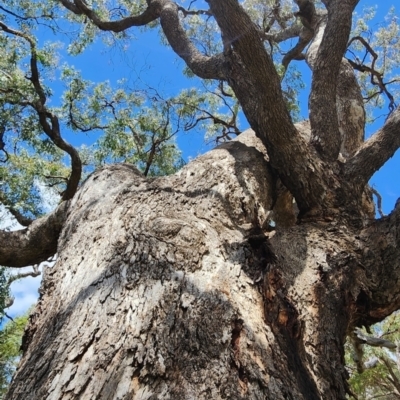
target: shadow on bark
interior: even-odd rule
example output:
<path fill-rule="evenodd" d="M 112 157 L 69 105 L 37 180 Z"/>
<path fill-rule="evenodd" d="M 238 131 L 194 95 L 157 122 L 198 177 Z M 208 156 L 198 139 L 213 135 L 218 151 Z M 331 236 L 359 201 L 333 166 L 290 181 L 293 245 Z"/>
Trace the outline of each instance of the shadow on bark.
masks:
<path fill-rule="evenodd" d="M 127 165 L 109 166 L 90 176 L 72 202 L 67 222 L 59 241 L 59 254 L 57 264 L 45 273 L 39 301 L 24 339 L 24 356 L 7 396 L 11 399 L 54 399 L 140 399 L 216 399 L 220 398 L 241 399 L 321 399 L 310 369 L 310 356 L 304 348 L 304 315 L 294 306 L 289 289 L 306 269 L 307 242 L 297 226 L 289 246 L 282 237 L 269 241 L 260 229 L 273 203 L 273 177 L 265 171 L 269 169 L 264 153 L 237 142 L 231 146 L 227 145 L 199 158 L 173 176 L 148 180 Z M 293 246 L 297 246 L 297 254 L 292 254 Z"/>

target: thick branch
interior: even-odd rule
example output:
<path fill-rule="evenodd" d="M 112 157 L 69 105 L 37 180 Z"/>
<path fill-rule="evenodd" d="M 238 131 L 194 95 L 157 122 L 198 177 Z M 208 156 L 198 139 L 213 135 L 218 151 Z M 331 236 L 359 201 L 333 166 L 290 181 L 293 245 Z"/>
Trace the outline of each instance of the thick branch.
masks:
<path fill-rule="evenodd" d="M 80 0 L 74 0 L 73 3 L 67 0 L 59 0 L 65 7 L 77 15 L 85 15 L 95 25 L 100 29 L 106 31 L 120 32 L 126 30 L 131 27 L 145 25 L 159 18 L 165 35 L 169 43 L 177 55 L 181 57 L 192 71 L 201 78 L 224 80 L 226 79 L 223 73 L 223 57 L 220 55 L 209 57 L 202 54 L 194 45 L 188 37 L 181 24 L 179 18 L 179 13 L 180 9 L 175 2 L 168 0 L 147 0 L 148 7 L 140 16 L 131 16 L 115 21 L 105 21 L 101 19 L 95 11 L 88 7 L 84 1 Z"/>
<path fill-rule="evenodd" d="M 23 272 L 13 275 L 12 275 L 8 278 L 7 285 L 10 286 L 11 284 L 12 283 L 18 280 L 28 277 L 36 277 L 40 275 L 41 275 L 41 271 L 39 269 L 39 264 L 33 264 L 32 267 L 33 271 Z"/>
<path fill-rule="evenodd" d="M 393 156 L 396 151 L 400 146 L 400 106 L 398 106 L 391 114 L 382 128 L 363 144 L 359 150 L 346 164 L 346 174 L 349 179 L 356 180 L 357 183 L 361 185 L 365 185 L 375 172 L 381 168 L 385 164 L 387 160 Z"/>
<path fill-rule="evenodd" d="M 201 78 L 206 79 L 211 79 L 226 80 L 226 77 L 224 73 L 224 59 L 222 55 L 218 55 L 211 57 L 205 56 L 197 50 L 197 49 L 187 36 L 180 22 L 178 13 L 179 9 L 175 2 L 164 0 L 159 0 L 157 1 L 152 1 L 159 3 L 162 8 L 160 15 L 160 20 L 163 31 L 168 41 L 175 53 L 181 57 L 192 71 L 195 74 Z"/>
<path fill-rule="evenodd" d="M 29 227 L 22 230 L 14 231 L 10 232 L 0 231 L 0 265 L 12 267 L 24 267 L 30 265 L 39 263 L 46 260 L 57 252 L 57 247 L 58 237 L 66 217 L 69 202 L 63 202 L 54 212 L 42 218 L 35 220 Z"/>
<path fill-rule="evenodd" d="M 395 208 L 389 216 L 377 220 L 363 231 L 360 236 L 364 248 L 362 261 L 365 277 L 360 276 L 360 280 L 364 280 L 364 292 L 357 302 L 360 308 L 361 313 L 365 315 L 365 320 L 360 322 L 366 325 L 380 321 L 392 313 L 400 308 L 400 288 L 398 283 L 400 280 L 400 201 L 398 201 Z"/>
<path fill-rule="evenodd" d="M 310 152 L 306 143 L 294 127 L 284 101 L 280 85 L 280 79 L 271 58 L 265 50 L 257 28 L 237 0 L 227 0 L 221 1 L 209 0 L 210 8 L 221 30 L 224 43 L 227 62 L 226 66 L 229 77 L 228 81 L 235 93 L 251 126 L 267 148 L 272 166 L 276 169 L 285 184 L 295 196 L 300 208 L 305 211 L 314 208 L 318 208 L 324 195 L 324 187 L 320 180 L 322 173 L 322 168 L 318 161 Z"/>
<path fill-rule="evenodd" d="M 339 71 L 339 75 L 337 80 L 336 95 L 336 107 L 340 137 L 340 144 L 341 142 L 340 152 L 346 159 L 353 155 L 360 147 L 364 139 L 365 115 L 363 99 L 359 85 L 353 69 L 346 59 L 342 58 Z M 306 54 L 306 60 L 311 69 L 314 68 L 318 51 L 326 22 L 322 20 L 318 28 L 318 33 L 314 39 Z"/>
<path fill-rule="evenodd" d="M 320 42 L 314 63 L 311 92 L 309 101 L 310 119 L 312 130 L 312 141 L 323 158 L 329 161 L 335 161 L 339 155 L 341 144 L 341 140 L 336 105 L 336 89 L 340 66 L 342 59 L 347 47 L 352 21 L 352 13 L 358 0 L 326 0 L 324 3 L 328 10 L 325 30 L 322 22 L 318 29 L 317 36 Z"/>

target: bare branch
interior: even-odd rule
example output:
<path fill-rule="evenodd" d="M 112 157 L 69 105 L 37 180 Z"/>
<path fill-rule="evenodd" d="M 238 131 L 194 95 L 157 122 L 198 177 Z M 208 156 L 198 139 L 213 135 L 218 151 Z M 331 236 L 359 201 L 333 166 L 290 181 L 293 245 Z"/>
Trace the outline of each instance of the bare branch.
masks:
<path fill-rule="evenodd" d="M 355 155 L 346 162 L 345 171 L 347 178 L 357 182 L 358 185 L 365 185 L 375 172 L 381 168 L 389 158 L 391 158 L 400 146 L 400 106 L 398 106 L 390 115 L 383 127 L 374 134 L 371 138 L 366 141 Z"/>
<path fill-rule="evenodd" d="M 363 44 L 367 51 L 373 57 L 372 61 L 371 66 L 364 65 L 363 63 L 358 63 L 348 59 L 349 62 L 354 69 L 362 72 L 366 72 L 370 74 L 371 78 L 371 83 L 379 88 L 379 91 L 374 94 L 375 97 L 378 94 L 384 93 L 387 97 L 389 101 L 389 109 L 391 113 L 396 106 L 394 99 L 391 93 L 387 90 L 386 86 L 394 81 L 384 83 L 383 78 L 383 74 L 375 69 L 375 64 L 378 57 L 376 53 L 365 39 L 360 36 L 358 36 L 351 39 L 348 46 L 350 46 L 355 40 L 359 41 Z"/>
<path fill-rule="evenodd" d="M 299 24 L 294 24 L 289 27 L 283 30 L 281 30 L 277 32 L 269 33 L 271 32 L 261 34 L 261 38 L 264 40 L 267 40 L 271 42 L 278 43 L 297 37 L 301 34 L 303 27 Z"/>
<path fill-rule="evenodd" d="M 57 246 L 58 238 L 65 220 L 69 204 L 69 202 L 62 202 L 56 210 L 44 217 L 37 219 L 27 228 L 21 230 L 9 232 L 0 231 L 0 265 L 19 268 L 38 263 L 46 260 L 57 252 Z"/>
<path fill-rule="evenodd" d="M 187 9 L 181 6 L 178 6 L 178 9 L 184 16 L 185 17 L 189 15 L 205 15 L 210 16 L 212 15 L 209 10 L 193 10 Z"/>
<path fill-rule="evenodd" d="M 386 357 L 382 356 L 380 358 L 387 368 L 389 372 L 391 379 L 390 378 L 391 383 L 395 386 L 397 393 L 400 394 L 400 381 L 399 379 L 394 372 L 392 366 L 390 362 Z"/>
<path fill-rule="evenodd" d="M 286 71 L 290 62 L 293 60 L 300 60 L 304 59 L 304 54 L 303 56 L 302 52 L 307 46 L 310 42 L 313 36 L 313 32 L 308 29 L 303 28 L 300 34 L 298 42 L 292 49 L 287 52 L 282 61 L 282 64 L 284 67 Z"/>
<path fill-rule="evenodd" d="M 40 275 L 41 275 L 41 273 L 39 269 L 39 264 L 34 264 L 32 267 L 33 271 L 24 272 L 13 275 L 10 276 L 7 282 L 8 287 L 11 283 L 17 280 L 25 278 L 30 276 L 31 277 L 36 277 Z"/>
<path fill-rule="evenodd" d="M 84 15 L 90 19 L 99 29 L 106 31 L 121 32 L 133 26 L 143 26 L 156 20 L 159 16 L 158 1 L 148 1 L 149 6 L 146 9 L 141 15 L 127 17 L 120 20 L 112 21 L 103 21 L 96 12 L 89 8 L 85 2 L 81 0 L 75 0 L 72 2 L 68 0 L 59 0 L 62 5 L 69 10 L 78 15 Z"/>
<path fill-rule="evenodd" d="M 382 198 L 380 194 L 376 189 L 372 188 L 371 187 L 371 191 L 375 196 L 377 200 L 377 205 L 378 211 L 381 217 L 384 217 L 385 215 L 382 210 Z"/>
<path fill-rule="evenodd" d="M 380 338 L 367 335 L 364 334 L 360 329 L 355 329 L 355 333 L 357 336 L 362 342 L 363 343 L 373 347 L 383 347 L 387 348 L 391 350 L 395 350 L 397 348 L 396 344 L 388 340 Z"/>

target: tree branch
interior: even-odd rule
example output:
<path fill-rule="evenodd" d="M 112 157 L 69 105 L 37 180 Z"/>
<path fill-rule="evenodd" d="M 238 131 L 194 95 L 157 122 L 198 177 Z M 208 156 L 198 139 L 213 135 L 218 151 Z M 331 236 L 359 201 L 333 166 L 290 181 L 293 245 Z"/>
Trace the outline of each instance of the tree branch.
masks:
<path fill-rule="evenodd" d="M 400 308 L 400 288 L 398 283 L 400 280 L 400 201 L 398 201 L 395 208 L 389 216 L 381 218 L 370 225 L 360 233 L 360 239 L 364 249 L 361 260 L 363 271 L 359 276 L 363 288 L 362 293 L 357 302 L 361 314 L 364 318 L 359 322 L 367 326 L 373 323 L 379 322 L 395 311 Z"/>
<path fill-rule="evenodd" d="M 271 42 L 278 43 L 297 37 L 301 34 L 302 29 L 303 29 L 300 24 L 294 24 L 285 29 L 277 31 L 278 32 L 272 32 L 264 33 L 261 35 L 262 39 L 267 40 Z"/>
<path fill-rule="evenodd" d="M 175 2 L 167 0 L 157 0 L 151 2 L 158 3 L 162 6 L 160 14 L 160 22 L 164 33 L 168 41 L 175 53 L 181 57 L 192 71 L 195 74 L 201 78 L 206 79 L 226 80 L 224 65 L 224 58 L 222 54 L 210 57 L 206 56 L 200 53 L 188 37 L 181 24 L 179 18 L 179 9 Z"/>
<path fill-rule="evenodd" d="M 310 42 L 312 40 L 317 21 L 317 16 L 315 6 L 313 1 L 307 0 L 295 0 L 300 10 L 295 15 L 300 18 L 301 22 L 303 26 L 299 33 L 299 39 L 297 43 L 285 56 L 282 61 L 282 64 L 286 70 L 290 62 L 294 59 L 302 59 L 302 52 Z"/>
<path fill-rule="evenodd" d="M 400 146 L 400 106 L 398 106 L 390 115 L 383 127 L 374 134 L 371 138 L 366 141 L 355 155 L 345 164 L 345 173 L 348 179 L 356 181 L 358 185 L 365 185 L 376 171 L 382 167 L 388 159 L 392 157 L 396 151 Z"/>
<path fill-rule="evenodd" d="M 38 97 L 34 102 L 28 102 L 29 105 L 34 108 L 38 115 L 40 124 L 46 134 L 56 146 L 67 153 L 71 159 L 71 174 L 67 183 L 67 187 L 62 196 L 62 200 L 67 200 L 71 199 L 77 190 L 81 175 L 82 169 L 82 164 L 79 154 L 76 149 L 63 139 L 60 132 L 58 117 L 48 110 L 45 104 L 47 100 L 45 92 L 41 84 L 37 60 L 37 50 L 35 42 L 30 36 L 20 31 L 8 27 L 7 25 L 0 21 L 0 29 L 7 33 L 21 38 L 29 44 L 31 53 L 30 62 L 31 75 L 30 80 Z"/>
<path fill-rule="evenodd" d="M 355 333 L 357 336 L 362 342 L 363 343 L 373 347 L 383 347 L 387 348 L 391 350 L 395 350 L 397 348 L 396 344 L 388 340 L 380 338 L 367 335 L 364 334 L 360 329 L 356 329 Z"/>
<path fill-rule="evenodd" d="M 159 9 L 157 1 L 148 1 L 148 6 L 144 12 L 137 16 L 131 16 L 115 21 L 103 21 L 96 12 L 89 8 L 85 2 L 81 0 L 75 0 L 72 2 L 68 0 L 59 0 L 62 5 L 70 11 L 77 15 L 84 15 L 93 22 L 92 23 L 102 30 L 105 31 L 121 32 L 133 26 L 143 26 L 156 20 L 159 16 Z"/>
<path fill-rule="evenodd" d="M 391 377 L 391 382 L 395 387 L 398 394 L 400 394 L 400 381 L 396 374 L 394 372 L 391 364 L 387 357 L 383 356 L 380 357 L 380 358 L 387 368 Z"/>
<path fill-rule="evenodd" d="M 222 55 L 218 55 L 210 57 L 204 55 L 195 47 L 186 34 L 179 20 L 179 11 L 181 10 L 174 1 L 166 0 L 147 0 L 148 7 L 140 16 L 131 16 L 115 21 L 104 21 L 98 16 L 96 12 L 88 7 L 84 1 L 80 0 L 74 0 L 73 3 L 67 0 L 59 0 L 67 9 L 78 15 L 85 15 L 95 25 L 100 29 L 106 31 L 120 32 L 134 26 L 143 26 L 159 18 L 165 35 L 169 43 L 177 55 L 181 57 L 192 71 L 201 78 L 208 79 L 226 80 L 223 70 L 223 59 Z"/>
<path fill-rule="evenodd" d="M 21 230 L 8 232 L 4 231 L 0 231 L 0 265 L 19 268 L 39 263 L 46 260 L 57 252 L 57 246 L 58 238 L 64 222 L 66 218 L 69 202 L 65 201 L 60 204 L 56 210 L 44 217 L 37 219 L 27 228 Z"/>
<path fill-rule="evenodd" d="M 383 74 L 375 69 L 375 64 L 378 57 L 376 53 L 365 39 L 360 36 L 358 36 L 351 39 L 348 45 L 349 46 L 356 40 L 362 43 L 366 49 L 367 52 L 371 55 L 372 59 L 371 67 L 363 64 L 358 63 L 351 60 L 348 60 L 352 67 L 356 70 L 369 73 L 371 78 L 371 84 L 379 87 L 379 91 L 374 95 L 384 93 L 387 97 L 389 101 L 389 109 L 391 113 L 396 106 L 393 95 L 387 90 L 386 86 L 393 82 L 383 82 Z"/>
<path fill-rule="evenodd" d="M 258 30 L 237 0 L 208 0 L 212 12 L 222 32 L 222 39 L 225 45 L 225 52 L 228 81 L 235 93 L 251 126 L 267 148 L 271 164 L 279 174 L 286 187 L 294 194 L 300 209 L 304 211 L 319 207 L 323 203 L 321 199 L 324 195 L 324 188 L 320 178 L 323 174 L 323 169 L 316 157 L 312 154 L 304 139 L 299 135 L 292 122 L 283 97 L 279 78 L 272 60 L 265 49 Z"/>
<path fill-rule="evenodd" d="M 341 145 L 341 139 L 338 121 L 336 102 L 336 89 L 339 72 L 342 59 L 347 47 L 349 37 L 352 23 L 352 13 L 359 0 L 325 0 L 324 3 L 327 7 L 328 13 L 327 17 L 320 23 L 317 33 L 317 38 L 320 43 L 317 47 L 318 50 L 315 56 L 310 98 L 309 97 L 310 120 L 312 131 L 312 142 L 318 151 L 325 160 L 332 161 L 336 160 L 339 154 Z M 326 20 L 326 27 L 323 26 Z"/>

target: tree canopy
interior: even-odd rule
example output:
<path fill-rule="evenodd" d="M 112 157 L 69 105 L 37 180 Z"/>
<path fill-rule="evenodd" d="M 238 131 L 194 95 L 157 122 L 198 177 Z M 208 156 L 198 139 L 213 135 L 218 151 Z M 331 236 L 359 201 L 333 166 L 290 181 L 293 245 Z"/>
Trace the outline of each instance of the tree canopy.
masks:
<path fill-rule="evenodd" d="M 239 133 L 240 102 L 229 87 L 220 60 L 224 50 L 217 14 L 208 8 L 205 2 L 191 2 L 187 8 L 172 2 L 168 14 L 172 21 L 164 24 L 159 8 L 161 3 L 119 2 L 115 9 L 106 2 L 95 1 L 90 8 L 83 2 L 32 2 L 6 1 L 1 8 L 1 136 L 2 164 L 0 173 L 2 203 L 25 224 L 33 217 L 43 214 L 40 197 L 44 187 L 49 187 L 64 199 L 70 198 L 83 176 L 105 162 L 131 161 L 147 174 L 171 173 L 181 164 L 179 150 L 174 139 L 177 132 L 198 128 L 221 140 L 231 138 Z M 101 38 L 106 45 L 134 47 L 132 35 L 140 36 L 133 27 L 160 31 L 163 43 L 170 46 L 187 64 L 185 73 L 207 79 L 202 87 L 184 89 L 172 97 L 162 94 L 149 83 L 135 86 L 122 77 L 116 87 L 108 82 L 92 82 L 82 77 L 82 73 L 64 62 L 59 54 L 79 55 Z M 297 96 L 302 83 L 298 65 L 312 37 L 308 19 L 317 17 L 325 12 L 322 5 L 305 2 L 277 1 L 264 2 L 246 1 L 242 4 L 250 20 L 246 24 L 252 27 L 271 56 L 277 73 L 280 77 L 286 106 L 294 119 L 299 118 L 299 100 Z M 374 8 L 368 8 L 345 29 L 352 29 L 346 56 L 356 73 L 366 104 L 368 119 L 377 118 L 376 107 L 386 105 L 393 112 L 398 94 L 397 66 L 399 59 L 398 27 L 394 8 L 389 10 L 385 25 L 373 30 L 367 25 L 374 15 Z M 90 146 L 69 146 L 65 138 L 71 132 L 92 133 L 97 140 Z"/>

